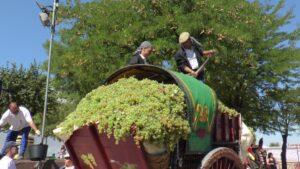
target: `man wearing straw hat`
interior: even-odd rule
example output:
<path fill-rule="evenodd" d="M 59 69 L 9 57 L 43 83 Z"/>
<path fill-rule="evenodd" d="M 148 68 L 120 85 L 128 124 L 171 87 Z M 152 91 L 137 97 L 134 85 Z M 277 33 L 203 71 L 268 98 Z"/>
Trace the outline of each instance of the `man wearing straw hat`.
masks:
<path fill-rule="evenodd" d="M 5 138 L 5 143 L 9 142 L 10 141 L 16 141 L 18 135 L 22 133 L 22 138 L 20 146 L 20 159 L 22 159 L 24 155 L 27 146 L 29 131 L 30 133 L 31 127 L 35 132 L 35 134 L 40 135 L 40 132 L 33 121 L 29 111 L 28 109 L 22 106 L 17 106 L 19 105 L 15 102 L 11 102 L 8 109 L 2 116 L 0 121 L 0 125 L 1 127 L 7 124 L 7 123 L 11 125 L 7 133 L 6 140 Z M 1 152 L 3 156 L 5 153 L 5 149 L 3 148 Z"/>
<path fill-rule="evenodd" d="M 141 43 L 139 47 L 138 47 L 134 53 L 134 54 L 129 63 L 130 65 L 139 64 L 148 64 L 147 59 L 151 54 L 154 49 L 152 45 L 149 41 L 145 41 Z"/>
<path fill-rule="evenodd" d="M 182 32 L 179 37 L 179 41 L 180 47 L 175 56 L 176 63 L 179 70 L 180 71 L 186 74 L 189 74 L 194 77 L 202 81 L 204 80 L 204 73 L 203 68 L 200 72 L 198 70 L 202 64 L 201 59 L 202 56 L 206 57 L 210 57 L 214 54 L 215 50 L 211 50 L 203 51 L 202 49 L 202 45 L 195 38 L 191 37 L 189 33 L 187 32 Z"/>

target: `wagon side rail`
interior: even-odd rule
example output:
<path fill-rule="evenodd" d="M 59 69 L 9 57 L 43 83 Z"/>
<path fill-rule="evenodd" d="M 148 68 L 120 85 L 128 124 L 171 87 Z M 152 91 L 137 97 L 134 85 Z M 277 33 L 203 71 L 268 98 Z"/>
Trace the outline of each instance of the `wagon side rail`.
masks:
<path fill-rule="evenodd" d="M 241 120 L 241 116 L 239 113 L 238 115 L 234 117 L 230 117 L 228 114 L 224 113 L 218 113 L 215 119 L 215 125 L 214 125 L 212 137 L 213 141 L 213 147 L 227 147 L 232 149 L 236 151 L 237 153 L 239 150 L 240 143 L 241 137 L 241 128 L 242 124 Z"/>
<path fill-rule="evenodd" d="M 71 137 L 65 142 L 65 144 L 75 165 L 79 169 L 115 169 L 126 168 L 131 167 L 137 169 L 149 169 L 142 149 L 138 147 L 134 142 L 132 138 L 129 138 L 125 141 L 120 141 L 119 144 L 115 144 L 115 139 L 112 137 L 108 138 L 106 134 L 98 134 L 97 127 L 93 125 L 91 126 L 86 126 L 75 131 Z"/>

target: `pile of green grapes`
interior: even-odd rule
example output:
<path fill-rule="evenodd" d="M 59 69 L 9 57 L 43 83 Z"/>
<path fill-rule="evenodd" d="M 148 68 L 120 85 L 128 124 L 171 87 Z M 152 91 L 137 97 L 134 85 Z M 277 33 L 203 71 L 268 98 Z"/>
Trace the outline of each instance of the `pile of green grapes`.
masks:
<path fill-rule="evenodd" d="M 218 112 L 223 113 L 225 113 L 229 115 L 229 117 L 235 117 L 240 114 L 234 109 L 229 108 L 226 106 L 219 100 L 218 103 Z"/>
<path fill-rule="evenodd" d="M 75 126 L 82 127 L 88 125 L 96 124 L 98 129 L 99 133 L 106 133 L 109 137 L 113 136 L 116 140 L 118 142 L 127 138 L 132 135 L 137 145 L 139 145 L 141 141 L 146 141 L 158 144 L 165 144 L 169 149 L 173 149 L 179 139 L 186 139 L 190 131 L 189 123 L 184 116 L 185 103 L 184 100 L 184 94 L 176 85 L 164 84 L 154 81 L 146 79 L 140 81 L 132 77 L 130 78 L 124 78 L 115 83 L 97 88 L 86 95 L 79 103 L 75 111 L 69 114 L 64 121 L 58 127 L 62 127 L 63 135 L 71 136 Z"/>

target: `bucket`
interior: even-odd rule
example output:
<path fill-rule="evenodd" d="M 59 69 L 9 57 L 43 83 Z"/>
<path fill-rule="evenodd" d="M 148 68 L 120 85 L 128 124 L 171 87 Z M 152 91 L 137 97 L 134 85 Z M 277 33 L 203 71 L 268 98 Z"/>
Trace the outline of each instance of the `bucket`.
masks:
<path fill-rule="evenodd" d="M 38 145 L 33 145 L 29 146 L 29 156 L 30 160 L 34 161 L 38 161 L 45 160 L 45 159 L 47 155 L 47 153 L 48 145 L 42 144 L 36 144 Z"/>

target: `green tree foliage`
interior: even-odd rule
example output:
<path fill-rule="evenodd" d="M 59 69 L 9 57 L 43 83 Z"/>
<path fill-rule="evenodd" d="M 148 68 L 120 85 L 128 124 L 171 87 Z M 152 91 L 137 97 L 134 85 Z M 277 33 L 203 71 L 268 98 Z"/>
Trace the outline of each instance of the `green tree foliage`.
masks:
<path fill-rule="evenodd" d="M 279 147 L 281 145 L 277 142 L 273 142 L 269 144 L 269 147 Z"/>
<path fill-rule="evenodd" d="M 41 71 L 40 67 L 35 63 L 34 63 L 27 69 L 22 66 L 18 67 L 17 65 L 13 64 L 10 66 L 4 67 L 0 67 L 0 76 L 3 82 L 4 91 L 0 100 L 1 112 L 6 112 L 8 104 L 12 101 L 15 101 L 29 109 L 31 113 L 34 117 L 35 122 L 39 128 L 41 128 L 42 122 L 42 115 L 43 111 L 44 101 L 45 86 L 46 78 Z M 57 125 L 57 119 L 58 115 L 54 107 L 57 105 L 56 100 L 54 93 L 51 88 L 48 100 L 48 105 L 49 107 L 47 117 L 47 122 L 46 133 L 52 134 L 52 129 Z"/>

